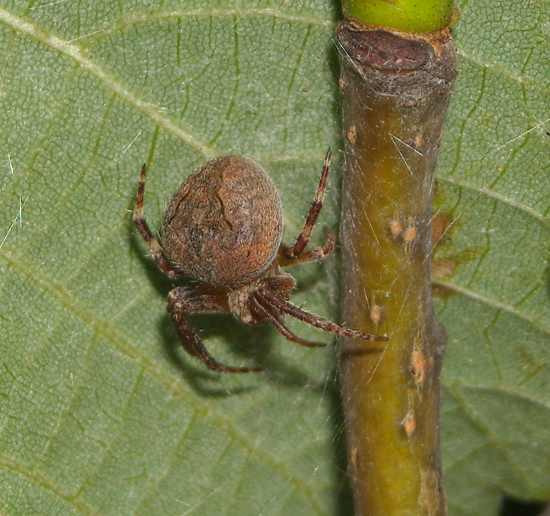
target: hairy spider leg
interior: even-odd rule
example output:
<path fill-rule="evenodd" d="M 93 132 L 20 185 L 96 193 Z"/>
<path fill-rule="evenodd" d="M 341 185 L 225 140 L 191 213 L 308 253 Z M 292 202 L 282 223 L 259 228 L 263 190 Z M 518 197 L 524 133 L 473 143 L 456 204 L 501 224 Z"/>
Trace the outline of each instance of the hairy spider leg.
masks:
<path fill-rule="evenodd" d="M 365 333 L 355 330 L 343 327 L 325 319 L 307 312 L 289 302 L 279 295 L 265 287 L 256 294 L 273 307 L 295 318 L 324 331 L 351 338 L 357 338 L 366 340 L 387 341 L 389 337 Z"/>
<path fill-rule="evenodd" d="M 324 162 L 323 169 L 315 196 L 310 208 L 302 231 L 291 248 L 285 246 L 284 255 L 289 259 L 295 259 L 300 256 L 301 256 L 308 243 L 317 219 L 322 207 L 325 194 L 331 158 L 331 150 L 329 147 Z"/>
<path fill-rule="evenodd" d="M 242 373 L 263 371 L 264 367 L 239 367 L 227 366 L 218 362 L 207 350 L 203 342 L 184 316 L 193 313 L 212 313 L 229 312 L 227 297 L 223 295 L 214 293 L 216 291 L 205 284 L 185 287 L 176 287 L 168 293 L 168 312 L 171 319 L 178 328 L 182 337 L 181 341 L 184 348 L 189 354 L 201 360 L 209 369 L 220 372 Z"/>
<path fill-rule="evenodd" d="M 146 170 L 146 164 L 143 164 L 140 175 L 136 199 L 135 208 L 133 214 L 133 219 L 140 233 L 146 242 L 160 270 L 171 279 L 176 279 L 181 276 L 177 268 L 170 263 L 157 240 L 152 233 L 144 217 L 144 197 Z"/>
<path fill-rule="evenodd" d="M 319 261 L 323 259 L 334 250 L 336 236 L 331 230 L 327 237 L 327 239 L 324 245 L 313 249 L 294 258 L 288 258 L 287 254 L 288 246 L 282 242 L 279 249 L 279 255 L 277 258 L 277 264 L 282 267 L 290 265 L 307 263 Z"/>
<path fill-rule="evenodd" d="M 251 298 L 251 303 L 254 310 L 259 314 L 287 339 L 293 342 L 309 347 L 323 347 L 327 344 L 308 341 L 297 336 L 290 330 L 275 316 L 271 313 L 265 305 L 266 301 L 256 293 L 254 293 Z M 268 304 L 268 306 L 272 306 Z"/>

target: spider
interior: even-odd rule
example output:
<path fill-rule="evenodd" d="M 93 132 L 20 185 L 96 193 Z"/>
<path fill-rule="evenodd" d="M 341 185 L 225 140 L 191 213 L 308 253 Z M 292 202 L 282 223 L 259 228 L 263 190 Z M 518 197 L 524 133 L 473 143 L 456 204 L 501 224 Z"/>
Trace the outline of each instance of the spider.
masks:
<path fill-rule="evenodd" d="M 296 287 L 295 278 L 281 269 L 285 266 L 322 260 L 334 249 L 336 235 L 331 232 L 322 246 L 306 251 L 306 247 L 323 203 L 331 156 L 330 148 L 326 156 L 318 188 L 302 231 L 291 247 L 281 242 L 283 221 L 281 200 L 272 181 L 263 169 L 251 159 L 235 155 L 217 157 L 198 167 L 178 188 L 164 214 L 161 235 L 163 246 L 157 241 L 144 218 L 144 197 L 146 164 L 142 165 L 133 219 L 161 271 L 174 281 L 184 275 L 197 280 L 195 284 L 173 288 L 168 295 L 168 314 L 180 332 L 183 346 L 189 354 L 203 361 L 213 371 L 238 373 L 261 371 L 263 367 L 237 367 L 221 364 L 209 353 L 203 342 L 186 319 L 187 314 L 229 312 L 248 325 L 268 323 L 289 340 L 305 346 L 324 346 L 325 344 L 307 341 L 294 334 L 284 323 L 284 317 L 288 315 L 327 332 L 352 338 L 371 340 L 388 340 L 386 336 L 374 335 L 347 328 L 307 312 L 288 301 L 290 291 Z"/>

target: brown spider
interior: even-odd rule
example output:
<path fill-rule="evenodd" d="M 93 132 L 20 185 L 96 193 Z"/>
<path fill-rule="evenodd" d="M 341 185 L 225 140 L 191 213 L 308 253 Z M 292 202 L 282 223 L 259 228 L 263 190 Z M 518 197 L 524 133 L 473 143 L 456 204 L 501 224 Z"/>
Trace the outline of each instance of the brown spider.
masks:
<path fill-rule="evenodd" d="M 343 327 L 302 310 L 288 301 L 289 293 L 296 285 L 295 279 L 280 268 L 287 265 L 317 261 L 328 255 L 334 249 L 335 235 L 330 233 L 324 245 L 305 252 L 310 236 L 323 203 L 331 156 L 330 148 L 326 156 L 318 188 L 302 231 L 291 248 L 281 242 L 283 221 L 281 200 L 272 181 L 261 167 L 251 159 L 234 155 L 215 158 L 196 169 L 178 188 L 164 214 L 162 228 L 162 248 L 144 220 L 144 197 L 146 165 L 142 167 L 133 219 L 150 250 L 160 270 L 171 279 L 178 279 L 182 274 L 198 280 L 197 284 L 175 288 L 168 293 L 168 311 L 171 319 L 181 332 L 183 346 L 188 353 L 200 359 L 212 370 L 223 372 L 241 372 L 262 371 L 262 367 L 234 367 L 221 364 L 210 355 L 202 341 L 186 319 L 186 314 L 199 313 L 230 312 L 247 324 L 252 325 L 268 322 L 287 339 L 305 346 L 325 346 L 299 338 L 284 325 L 284 316 L 289 315 L 327 332 L 348 337 L 370 340 L 387 340 L 386 336 L 378 336 Z"/>

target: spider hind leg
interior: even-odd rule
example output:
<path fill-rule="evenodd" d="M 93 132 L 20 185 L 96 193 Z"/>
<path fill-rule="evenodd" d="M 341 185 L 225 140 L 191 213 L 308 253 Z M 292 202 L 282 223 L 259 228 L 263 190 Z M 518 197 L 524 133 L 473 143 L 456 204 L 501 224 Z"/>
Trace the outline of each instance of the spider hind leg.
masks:
<path fill-rule="evenodd" d="M 180 331 L 182 345 L 187 353 L 201 360 L 209 369 L 219 372 L 242 373 L 263 371 L 263 367 L 239 367 L 229 366 L 219 363 L 208 351 L 202 340 L 189 323 L 185 316 L 191 313 L 209 313 L 228 312 L 229 310 L 226 297 L 205 285 L 179 287 L 172 290 L 168 296 L 168 312 L 171 319 Z"/>

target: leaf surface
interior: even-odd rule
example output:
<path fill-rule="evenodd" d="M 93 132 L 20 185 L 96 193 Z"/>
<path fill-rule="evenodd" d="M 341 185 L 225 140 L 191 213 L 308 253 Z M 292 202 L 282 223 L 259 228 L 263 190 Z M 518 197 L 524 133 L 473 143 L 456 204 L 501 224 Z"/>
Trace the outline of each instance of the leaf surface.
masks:
<path fill-rule="evenodd" d="M 344 515 L 350 513 L 335 374 L 336 348 L 332 339 L 298 323 L 288 323 L 301 337 L 329 342 L 327 349 L 305 349 L 279 338 L 271 328 L 248 328 L 226 315 L 192 318 L 213 355 L 231 365 L 264 365 L 265 374 L 215 375 L 182 352 L 165 312 L 165 297 L 172 285 L 157 271 L 130 219 L 141 163 L 149 162 L 145 212 L 152 228 L 159 228 L 163 208 L 180 181 L 208 156 L 238 152 L 258 160 L 271 174 L 284 200 L 286 241 L 296 237 L 312 200 L 326 148 L 341 149 L 335 54 L 331 40 L 338 7 L 325 1 L 143 2 L 30 2 L 1 3 L 0 150 L 0 292 L 0 508 L 4 515 L 213 515 Z M 463 19 L 457 31 L 461 67 L 440 158 L 437 207 L 452 223 L 436 248 L 438 310 L 450 338 L 444 370 L 443 455 L 451 515 L 496 515 L 501 494 L 540 499 L 550 498 L 550 374 L 548 282 L 549 201 L 548 70 L 550 11 L 548 1 L 514 3 L 491 1 L 463 4 Z M 289 269 L 300 281 L 291 301 L 323 316 L 338 319 L 338 259 L 332 256 L 322 263 Z M 329 194 L 313 244 L 323 242 L 323 226 L 338 228 L 339 155 L 337 151 Z"/>

